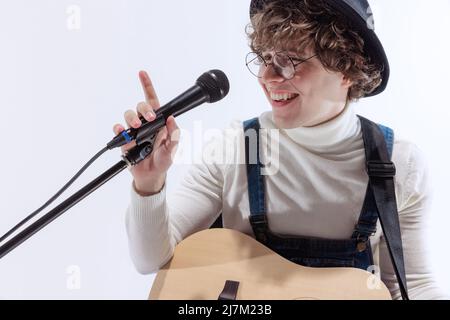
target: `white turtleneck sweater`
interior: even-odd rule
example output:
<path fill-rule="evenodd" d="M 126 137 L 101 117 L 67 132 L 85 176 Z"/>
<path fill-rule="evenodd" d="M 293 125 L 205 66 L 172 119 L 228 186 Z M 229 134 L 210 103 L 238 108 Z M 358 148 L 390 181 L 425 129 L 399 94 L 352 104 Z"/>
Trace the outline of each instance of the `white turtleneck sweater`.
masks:
<path fill-rule="evenodd" d="M 273 172 L 266 176 L 266 204 L 271 230 L 277 234 L 334 239 L 350 239 L 359 218 L 369 178 L 365 171 L 365 155 L 361 127 L 352 105 L 348 105 L 342 114 L 327 123 L 311 128 L 279 129 L 274 124 L 271 111 L 263 114 L 259 117 L 262 129 L 275 129 L 279 134 L 279 152 L 264 134 L 261 139 L 264 163 L 270 162 Z M 215 160 L 208 160 L 192 166 L 177 190 L 166 199 L 166 187 L 157 195 L 143 198 L 131 187 L 131 201 L 126 214 L 126 224 L 132 260 L 140 273 L 154 273 L 171 259 L 176 244 L 189 235 L 208 228 L 222 211 L 224 226 L 254 236 L 249 220 L 249 206 L 246 169 L 244 162 L 244 136 L 241 122 L 236 122 L 230 130 L 225 130 L 222 137 L 211 143 L 207 148 Z M 423 155 L 413 143 L 395 138 L 393 160 L 397 168 L 397 173 L 395 186 L 404 251 L 407 282 L 411 299 L 436 299 L 447 298 L 434 283 L 428 263 L 425 242 L 425 228 L 431 197 L 431 185 Z M 382 280 L 388 287 L 394 299 L 401 297 L 380 225 L 378 231 L 371 239 L 373 252 L 379 252 L 379 264 Z M 220 155 L 226 153 L 228 161 L 220 161 Z"/>

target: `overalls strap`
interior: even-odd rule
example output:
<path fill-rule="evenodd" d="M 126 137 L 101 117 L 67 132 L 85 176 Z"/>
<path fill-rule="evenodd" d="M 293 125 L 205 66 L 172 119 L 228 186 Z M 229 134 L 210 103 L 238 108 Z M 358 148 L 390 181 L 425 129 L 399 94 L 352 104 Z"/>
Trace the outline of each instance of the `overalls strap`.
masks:
<path fill-rule="evenodd" d="M 266 243 L 266 234 L 268 230 L 268 223 L 266 214 L 264 178 L 261 172 L 262 164 L 260 160 L 260 125 L 258 117 L 244 122 L 245 153 L 246 157 L 249 196 L 250 210 L 250 222 L 254 230 L 256 239 L 262 243 Z"/>

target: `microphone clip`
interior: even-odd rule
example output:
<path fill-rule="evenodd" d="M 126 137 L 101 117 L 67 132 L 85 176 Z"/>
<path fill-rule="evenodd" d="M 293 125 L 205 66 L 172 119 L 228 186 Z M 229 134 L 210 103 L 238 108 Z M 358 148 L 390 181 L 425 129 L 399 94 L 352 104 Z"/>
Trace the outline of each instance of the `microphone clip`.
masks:
<path fill-rule="evenodd" d="M 126 152 L 126 153 L 122 155 L 122 158 L 126 163 L 129 168 L 138 164 L 146 158 L 153 152 L 154 146 L 155 141 L 157 136 L 157 132 L 150 137 L 150 138 L 143 141 L 142 142 Z"/>

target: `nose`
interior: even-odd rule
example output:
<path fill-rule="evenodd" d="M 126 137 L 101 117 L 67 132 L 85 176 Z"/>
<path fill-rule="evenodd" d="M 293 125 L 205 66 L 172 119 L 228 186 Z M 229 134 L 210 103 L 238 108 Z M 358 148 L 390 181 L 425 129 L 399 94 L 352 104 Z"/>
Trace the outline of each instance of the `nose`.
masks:
<path fill-rule="evenodd" d="M 276 82 L 282 82 L 286 80 L 280 75 L 276 72 L 275 67 L 272 62 L 266 66 L 262 66 L 260 71 L 261 81 L 265 83 Z"/>

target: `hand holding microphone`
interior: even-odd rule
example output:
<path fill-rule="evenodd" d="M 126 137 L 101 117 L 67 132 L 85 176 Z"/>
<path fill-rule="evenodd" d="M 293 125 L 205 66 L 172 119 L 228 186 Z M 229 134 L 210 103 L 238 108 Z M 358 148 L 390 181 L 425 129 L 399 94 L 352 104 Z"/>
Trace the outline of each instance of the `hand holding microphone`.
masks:
<path fill-rule="evenodd" d="M 178 128 L 174 118 L 205 102 L 213 103 L 219 101 L 227 95 L 229 90 L 229 83 L 225 74 L 219 70 L 212 70 L 205 73 L 199 78 L 194 86 L 161 108 L 152 83 L 148 75 L 144 72 L 140 72 L 140 78 L 146 97 L 146 101 L 137 105 L 137 113 L 129 109 L 125 114 L 125 119 L 130 129 L 125 130 L 123 126 L 119 124 L 114 126 L 115 137 L 80 169 L 71 180 L 67 183 L 51 198 L 42 206 L 29 215 L 6 233 L 0 237 L 0 259 L 86 197 L 126 168 L 131 166 L 131 172 L 134 178 L 134 184 L 137 192 L 144 196 L 148 196 L 160 192 L 164 185 L 166 174 L 172 163 L 173 156 L 178 144 Z M 121 146 L 124 155 L 123 159 L 60 204 L 9 239 L 10 236 L 54 201 L 96 160 L 107 151 Z M 3 244 L 1 244 L 4 240 L 8 240 Z"/>
<path fill-rule="evenodd" d="M 139 76 L 146 98 L 146 102 L 138 103 L 136 111 L 128 110 L 125 114 L 125 120 L 129 128 L 127 131 L 121 124 L 114 125 L 113 131 L 117 136 L 108 143 L 108 148 L 112 149 L 121 146 L 123 154 L 133 148 L 139 143 L 157 134 L 152 153 L 142 161 L 130 169 L 134 179 L 135 190 L 144 197 L 160 192 L 164 185 L 167 172 L 172 164 L 179 140 L 179 130 L 174 118 L 179 115 L 205 102 L 213 103 L 219 101 L 227 95 L 229 90 L 229 83 L 225 74 L 219 70 L 212 70 L 201 75 L 195 85 L 166 105 L 161 107 L 151 80 L 146 72 L 140 72 Z"/>
<path fill-rule="evenodd" d="M 175 154 L 178 142 L 175 135 L 178 131 L 178 127 L 173 116 L 167 119 L 166 127 L 160 130 L 157 136 L 152 154 L 140 163 L 130 169 L 133 176 L 136 190 L 140 194 L 144 196 L 158 193 L 164 186 L 166 174 L 172 163 L 173 155 Z M 160 108 L 160 104 L 151 80 L 146 71 L 141 71 L 139 74 L 140 81 L 147 101 L 137 104 L 136 111 L 131 110 L 125 111 L 124 118 L 128 128 L 138 129 L 143 125 L 142 116 L 146 121 L 151 122 L 156 119 L 156 111 Z M 123 154 L 136 146 L 136 141 L 133 141 L 121 147 Z M 121 134 L 125 129 L 120 123 L 114 126 L 113 130 L 116 135 Z"/>

